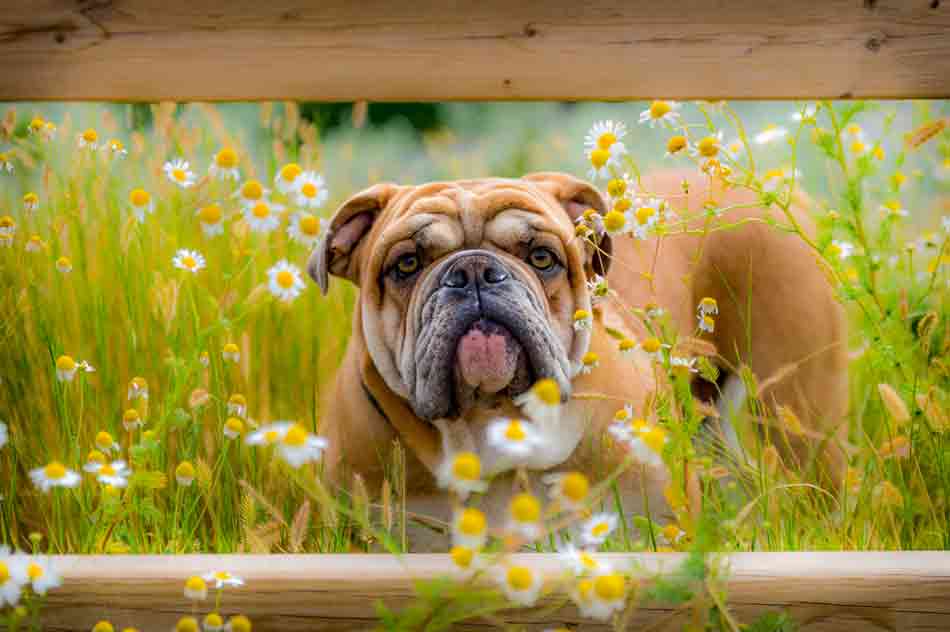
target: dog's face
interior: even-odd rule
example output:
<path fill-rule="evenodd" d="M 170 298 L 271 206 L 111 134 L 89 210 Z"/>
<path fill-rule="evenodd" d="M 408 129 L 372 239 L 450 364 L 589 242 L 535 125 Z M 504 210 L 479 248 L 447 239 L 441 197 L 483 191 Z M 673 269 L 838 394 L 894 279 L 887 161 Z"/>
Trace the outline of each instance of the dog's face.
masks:
<path fill-rule="evenodd" d="M 591 185 L 562 174 L 538 174 L 519 179 L 491 179 L 436 183 L 419 186 L 376 185 L 352 197 L 337 211 L 325 236 L 311 257 L 309 271 L 325 292 L 329 273 L 350 279 L 360 286 L 359 307 L 363 338 L 373 362 L 389 388 L 406 401 L 417 416 L 426 421 L 463 418 L 478 409 L 492 409 L 524 391 L 540 378 L 554 378 L 566 399 L 571 391 L 572 369 L 588 349 L 589 331 L 572 327 L 575 310 L 591 308 L 586 281 L 591 274 L 605 272 L 607 241 L 595 248 L 574 236 L 574 220 L 589 207 L 604 212 L 602 197 Z"/>

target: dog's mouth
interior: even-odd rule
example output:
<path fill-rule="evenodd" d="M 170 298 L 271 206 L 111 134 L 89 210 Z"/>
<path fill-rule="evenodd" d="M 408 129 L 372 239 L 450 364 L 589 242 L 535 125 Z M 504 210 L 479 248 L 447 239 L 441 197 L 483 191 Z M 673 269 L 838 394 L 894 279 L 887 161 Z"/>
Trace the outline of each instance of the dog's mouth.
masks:
<path fill-rule="evenodd" d="M 477 404 L 492 406 L 499 398 L 510 399 L 527 390 L 533 382 L 534 374 L 522 344 L 506 326 L 484 317 L 475 321 L 459 339 L 456 346 L 454 375 L 456 406 L 463 411 Z"/>

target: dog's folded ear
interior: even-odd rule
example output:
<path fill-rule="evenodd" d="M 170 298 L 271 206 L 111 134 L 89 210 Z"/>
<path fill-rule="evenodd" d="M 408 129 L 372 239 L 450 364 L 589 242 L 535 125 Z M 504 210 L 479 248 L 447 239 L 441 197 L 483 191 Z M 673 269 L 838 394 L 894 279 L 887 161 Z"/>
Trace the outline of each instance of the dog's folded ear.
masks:
<path fill-rule="evenodd" d="M 559 200 L 572 222 L 576 221 L 587 209 L 592 208 L 602 215 L 606 214 L 608 210 L 604 197 L 596 187 L 590 183 L 565 173 L 557 172 L 540 172 L 524 175 L 521 179 L 529 181 Z M 605 233 L 599 237 L 595 247 L 590 243 L 590 271 L 605 277 L 609 268 L 612 245 L 610 236 Z"/>
<path fill-rule="evenodd" d="M 398 187 L 391 183 L 381 183 L 372 186 L 352 196 L 341 205 L 330 221 L 330 225 L 309 258 L 308 271 L 323 293 L 327 293 L 330 273 L 358 284 L 359 274 L 359 257 L 355 256 L 360 243 L 370 230 L 379 214 L 386 206 Z"/>

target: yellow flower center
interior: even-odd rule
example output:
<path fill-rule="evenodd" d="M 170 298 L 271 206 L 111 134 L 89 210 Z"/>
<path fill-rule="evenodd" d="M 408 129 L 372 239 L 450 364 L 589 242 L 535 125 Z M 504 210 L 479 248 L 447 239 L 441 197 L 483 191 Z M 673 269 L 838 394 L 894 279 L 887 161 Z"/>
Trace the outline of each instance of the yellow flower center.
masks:
<path fill-rule="evenodd" d="M 615 421 L 626 421 L 628 417 L 628 413 L 626 409 L 620 409 L 615 412 L 614 417 Z"/>
<path fill-rule="evenodd" d="M 114 476 L 116 473 L 115 469 L 110 465 L 106 464 L 101 467 L 99 471 L 99 474 L 107 476 Z"/>
<path fill-rule="evenodd" d="M 592 151 L 590 155 L 590 161 L 593 166 L 598 169 L 602 168 L 606 164 L 610 157 L 610 151 L 599 148 Z"/>
<path fill-rule="evenodd" d="M 255 204 L 252 210 L 252 214 L 259 219 L 263 219 L 267 218 L 270 214 L 270 206 L 263 202 L 259 202 Z"/>
<path fill-rule="evenodd" d="M 468 536 L 478 536 L 485 532 L 486 520 L 484 513 L 478 509 L 474 508 L 466 508 L 462 513 L 458 522 L 458 528 L 461 533 Z"/>
<path fill-rule="evenodd" d="M 199 216 L 201 221 L 208 224 L 215 224 L 219 222 L 222 216 L 222 212 L 221 207 L 217 204 L 211 204 L 200 209 Z"/>
<path fill-rule="evenodd" d="M 127 409 L 123 415 L 123 419 L 126 423 L 130 423 L 138 421 L 140 419 L 140 415 L 136 409 Z"/>
<path fill-rule="evenodd" d="M 632 202 L 627 198 L 619 198 L 615 203 L 613 207 L 613 211 L 621 212 L 622 213 L 628 210 L 632 206 Z"/>
<path fill-rule="evenodd" d="M 45 122 L 41 117 L 36 117 L 31 120 L 29 125 L 31 130 L 36 131 L 43 128 Z"/>
<path fill-rule="evenodd" d="M 44 469 L 45 476 L 49 479 L 54 480 L 60 480 L 66 476 L 66 469 L 63 464 L 54 461 L 46 466 Z"/>
<path fill-rule="evenodd" d="M 532 391 L 536 398 L 542 403 L 548 406 L 557 406 L 560 402 L 560 390 L 555 380 L 548 378 L 541 379 L 532 387 Z"/>
<path fill-rule="evenodd" d="M 112 436 L 108 432 L 102 431 L 96 435 L 95 443 L 98 446 L 102 447 L 106 449 L 111 449 L 114 444 L 114 440 Z"/>
<path fill-rule="evenodd" d="M 504 435 L 507 440 L 517 442 L 524 441 L 527 436 L 521 423 L 519 420 L 511 420 L 507 426 Z"/>
<path fill-rule="evenodd" d="M 176 623 L 175 632 L 199 632 L 199 626 L 197 620 L 192 617 L 184 617 Z"/>
<path fill-rule="evenodd" d="M 225 426 L 228 430 L 234 433 L 238 434 L 242 433 L 243 429 L 243 423 L 238 418 L 231 417 L 226 421 Z"/>
<path fill-rule="evenodd" d="M 656 119 L 660 119 L 672 110 L 672 106 L 666 101 L 653 101 L 650 106 L 649 110 L 651 118 Z"/>
<path fill-rule="evenodd" d="M 230 573 L 223 571 L 219 571 L 214 573 L 214 577 L 219 580 L 224 581 L 229 580 L 231 577 Z"/>
<path fill-rule="evenodd" d="M 473 453 L 467 452 L 461 452 L 455 456 L 452 467 L 452 473 L 458 479 L 468 481 L 477 481 L 480 477 L 481 469 L 481 465 L 479 457 Z"/>
<path fill-rule="evenodd" d="M 312 198 L 317 195 L 318 189 L 314 183 L 308 182 L 301 187 L 301 192 L 305 197 Z"/>
<path fill-rule="evenodd" d="M 280 178 L 289 183 L 294 181 L 302 172 L 302 168 L 296 163 L 289 163 L 283 167 L 280 172 Z"/>
<path fill-rule="evenodd" d="M 856 154 L 861 154 L 865 152 L 866 148 L 865 144 L 859 140 L 855 140 L 851 145 L 851 151 Z"/>
<path fill-rule="evenodd" d="M 645 339 L 642 344 L 643 350 L 649 353 L 657 353 L 661 348 L 661 343 L 659 339 L 655 337 Z"/>
<path fill-rule="evenodd" d="M 605 522 L 600 522 L 592 527 L 591 532 L 595 537 L 601 537 L 605 535 L 609 532 L 610 528 L 609 524 Z"/>
<path fill-rule="evenodd" d="M 9 581 L 11 577 L 10 572 L 8 566 L 4 562 L 0 562 L 0 586 L 4 585 Z"/>
<path fill-rule="evenodd" d="M 607 185 L 607 191 L 610 196 L 616 198 L 623 196 L 627 188 L 627 184 L 625 180 L 621 178 L 610 179 Z"/>
<path fill-rule="evenodd" d="M 228 402 L 231 404 L 242 406 L 246 405 L 246 399 L 242 394 L 235 393 L 230 396 Z"/>
<path fill-rule="evenodd" d="M 642 440 L 650 449 L 657 453 L 661 452 L 663 447 L 666 442 L 666 433 L 661 427 L 654 427 L 642 434 Z"/>
<path fill-rule="evenodd" d="M 25 194 L 23 198 L 24 203 L 28 205 L 34 205 L 38 203 L 38 196 L 34 193 L 30 192 Z"/>
<path fill-rule="evenodd" d="M 241 194 L 245 199 L 254 200 L 260 199 L 263 194 L 263 187 L 257 180 L 249 180 L 242 185 Z"/>
<path fill-rule="evenodd" d="M 634 340 L 627 338 L 623 338 L 619 343 L 619 347 L 620 351 L 629 351 L 635 348 L 636 344 Z"/>
<path fill-rule="evenodd" d="M 295 279 L 294 275 L 290 271 L 282 270 L 277 273 L 276 277 L 276 281 L 279 286 L 285 289 L 288 289 L 293 286 Z"/>
<path fill-rule="evenodd" d="M 680 536 L 681 532 L 678 526 L 674 524 L 669 524 L 662 528 L 662 533 L 665 538 L 670 542 L 675 542 Z"/>
<path fill-rule="evenodd" d="M 574 321 L 580 321 L 587 320 L 591 315 L 589 311 L 583 309 L 575 310 L 574 317 Z"/>
<path fill-rule="evenodd" d="M 172 170 L 172 175 L 174 179 L 180 182 L 185 181 L 187 177 L 186 172 L 180 168 L 176 168 Z"/>
<path fill-rule="evenodd" d="M 60 257 L 56 263 L 57 267 L 61 269 L 67 269 L 71 267 L 71 263 L 68 257 Z"/>
<path fill-rule="evenodd" d="M 87 462 L 90 463 L 100 464 L 101 465 L 105 463 L 105 455 L 101 452 L 97 450 L 92 450 L 87 457 Z"/>
<path fill-rule="evenodd" d="M 252 627 L 249 619 L 242 615 L 236 615 L 238 616 L 231 617 L 229 621 L 229 625 L 231 632 L 251 632 Z"/>
<path fill-rule="evenodd" d="M 641 418 L 632 418 L 629 423 L 629 428 L 632 432 L 637 433 L 641 433 L 646 429 L 648 425 L 645 419 Z"/>
<path fill-rule="evenodd" d="M 613 210 L 604 215 L 604 227 L 609 232 L 617 232 L 623 229 L 626 223 L 626 219 L 623 213 Z"/>
<path fill-rule="evenodd" d="M 507 572 L 507 583 L 513 590 L 522 591 L 528 590 L 532 586 L 533 580 L 532 572 L 529 568 L 522 566 L 510 566 Z"/>
<path fill-rule="evenodd" d="M 121 141 L 114 139 L 109 142 L 109 146 L 111 150 L 118 152 L 124 149 L 124 145 Z"/>
<path fill-rule="evenodd" d="M 0 228 L 12 228 L 15 224 L 14 220 L 9 216 L 0 217 Z"/>
<path fill-rule="evenodd" d="M 510 505 L 510 512 L 512 516 L 516 521 L 524 523 L 532 523 L 537 522 L 540 517 L 541 509 L 541 505 L 537 498 L 530 494 L 526 493 L 520 493 L 513 498 Z"/>
<path fill-rule="evenodd" d="M 594 592 L 602 601 L 615 601 L 623 597 L 624 591 L 624 580 L 623 576 L 617 573 L 613 573 L 598 576 L 594 581 Z"/>
<path fill-rule="evenodd" d="M 293 447 L 303 447 L 306 443 L 308 434 L 306 430 L 298 424 L 293 424 L 283 438 L 283 444 Z"/>
<path fill-rule="evenodd" d="M 130 202 L 135 206 L 139 207 L 144 206 L 150 202 L 151 197 L 148 192 L 140 188 L 136 188 L 131 191 L 130 196 Z"/>
<path fill-rule="evenodd" d="M 587 352 L 582 358 L 583 365 L 589 367 L 597 364 L 599 360 L 598 354 L 594 352 Z"/>
<path fill-rule="evenodd" d="M 238 353 L 238 346 L 234 343 L 228 343 L 224 345 L 223 350 L 226 353 Z"/>
<path fill-rule="evenodd" d="M 207 627 L 219 627 L 223 626 L 223 619 L 219 614 L 215 613 L 209 613 L 205 618 L 204 622 Z"/>
<path fill-rule="evenodd" d="M 192 269 L 196 267 L 197 263 L 196 259 L 190 255 L 187 255 L 182 258 L 182 265 L 188 269 Z"/>
<path fill-rule="evenodd" d="M 315 236 L 319 234 L 320 224 L 319 219 L 312 215 L 308 214 L 302 216 L 299 221 L 299 228 L 302 233 L 311 236 Z"/>
<path fill-rule="evenodd" d="M 677 153 L 686 147 L 687 143 L 686 137 L 682 135 L 675 135 L 668 140 L 667 147 L 667 151 L 671 154 Z"/>
<path fill-rule="evenodd" d="M 717 156 L 719 149 L 719 141 L 717 137 L 713 136 L 708 136 L 699 141 L 697 146 L 698 152 L 703 156 L 709 158 Z"/>
<path fill-rule="evenodd" d="M 598 137 L 597 144 L 598 147 L 603 150 L 608 150 L 613 144 L 617 142 L 617 138 L 615 134 L 611 132 L 605 132 Z"/>
<path fill-rule="evenodd" d="M 191 576 L 186 582 L 186 588 L 190 591 L 196 592 L 200 592 L 206 590 L 207 586 L 205 582 L 201 577 L 197 576 Z"/>
<path fill-rule="evenodd" d="M 231 147 L 225 147 L 218 152 L 215 157 L 215 162 L 218 167 L 226 169 L 233 168 L 237 163 L 237 154 Z"/>
<path fill-rule="evenodd" d="M 641 225 L 646 225 L 649 221 L 655 214 L 655 209 L 650 206 L 644 206 L 637 209 L 636 214 L 637 221 Z"/>
<path fill-rule="evenodd" d="M 93 143 L 97 141 L 98 135 L 95 129 L 89 128 L 82 133 L 82 137 L 85 142 L 89 143 Z"/>
<path fill-rule="evenodd" d="M 279 433 L 275 430 L 270 430 L 265 432 L 264 437 L 265 443 L 272 444 L 276 442 L 279 438 Z"/>
<path fill-rule="evenodd" d="M 839 245 L 834 243 L 832 243 L 828 246 L 827 251 L 832 257 L 838 257 L 843 253 Z"/>
<path fill-rule="evenodd" d="M 581 563 L 585 568 L 589 569 L 593 569 L 597 567 L 597 563 L 595 559 L 589 554 L 585 552 L 579 552 L 579 558 Z"/>
<path fill-rule="evenodd" d="M 194 467 L 191 463 L 186 461 L 178 465 L 175 472 L 177 477 L 189 479 L 194 477 L 195 473 Z M 204 585 L 203 580 L 201 585 Z"/>
<path fill-rule="evenodd" d="M 64 371 L 70 371 L 76 369 L 76 363 L 73 358 L 67 355 L 59 357 L 56 362 L 57 369 Z"/>
<path fill-rule="evenodd" d="M 586 602 L 590 600 L 590 596 L 593 590 L 594 581 L 587 579 L 581 579 L 576 586 L 577 592 L 582 601 Z"/>
<path fill-rule="evenodd" d="M 468 568 L 472 562 L 474 553 L 471 548 L 460 546 L 453 546 L 450 551 L 451 558 L 456 565 L 462 568 Z"/>
<path fill-rule="evenodd" d="M 575 503 L 580 502 L 585 499 L 589 491 L 589 482 L 586 476 L 578 472 L 572 472 L 565 475 L 561 481 L 561 492 L 564 497 Z"/>

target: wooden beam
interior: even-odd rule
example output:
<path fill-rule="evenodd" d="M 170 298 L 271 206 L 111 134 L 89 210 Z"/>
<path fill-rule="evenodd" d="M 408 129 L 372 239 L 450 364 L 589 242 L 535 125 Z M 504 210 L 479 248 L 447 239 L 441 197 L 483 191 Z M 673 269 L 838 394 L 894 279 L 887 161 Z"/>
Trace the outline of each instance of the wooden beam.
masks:
<path fill-rule="evenodd" d="M 65 577 L 65 585 L 49 595 L 44 613 L 44 630 L 88 632 L 97 620 L 109 618 L 117 628 L 135 626 L 144 630 L 170 630 L 179 616 L 192 612 L 182 593 L 185 578 L 213 570 L 226 570 L 244 578 L 248 585 L 227 591 L 223 604 L 223 614 L 244 613 L 252 619 L 256 629 L 289 632 L 309 630 L 335 630 L 374 627 L 373 604 L 379 598 L 392 608 L 407 604 L 414 581 L 448 574 L 451 565 L 446 555 L 410 555 L 402 557 L 351 554 L 347 555 L 121 556 L 62 556 L 53 560 Z M 766 611 L 785 607 L 807 631 L 950 630 L 950 552 L 844 553 L 810 553 L 751 553 L 730 555 L 729 604 L 745 622 Z M 619 569 L 636 561 L 650 571 L 676 566 L 682 559 L 682 554 L 604 554 Z M 512 611 L 510 619 L 521 623 L 576 624 L 583 622 L 570 606 L 543 618 L 540 609 Z M 670 618 L 672 609 L 654 605 L 637 613 L 632 629 L 663 622 Z M 556 555 L 524 555 L 519 557 L 554 579 L 562 572 Z M 457 629 L 489 629 L 487 622 L 473 622 Z M 586 623 L 582 630 L 607 629 Z M 681 629 L 683 620 L 676 620 L 672 629 Z M 207 612 L 214 602 L 211 598 L 201 612 Z"/>
<path fill-rule="evenodd" d="M 479 2 L 336 0 L 318 3 L 294 0 L 5 0 L 0 20 L 0 100 L 50 99 L 83 100 L 230 100 L 267 99 L 350 100 L 596 99 L 669 98 L 785 98 L 950 97 L 950 0 L 734 0 L 726 3 L 703 0 L 484 0 Z"/>

